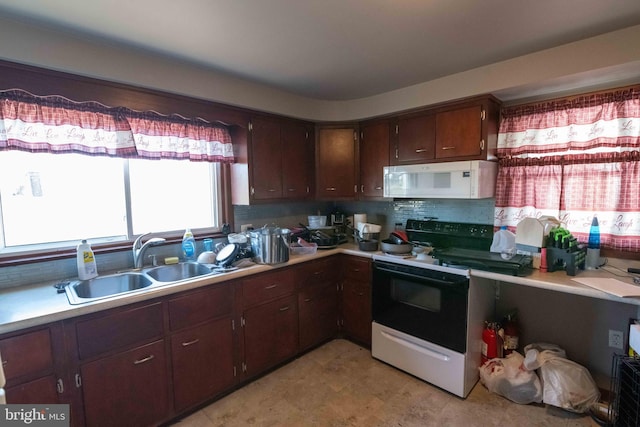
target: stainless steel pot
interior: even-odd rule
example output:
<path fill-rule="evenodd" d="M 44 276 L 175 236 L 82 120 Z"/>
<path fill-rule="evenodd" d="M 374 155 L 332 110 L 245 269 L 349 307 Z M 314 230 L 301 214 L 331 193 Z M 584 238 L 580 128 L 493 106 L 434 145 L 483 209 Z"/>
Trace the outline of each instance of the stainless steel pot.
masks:
<path fill-rule="evenodd" d="M 277 264 L 289 261 L 289 252 L 290 230 L 276 227 L 265 228 L 250 232 L 251 247 L 254 254 L 254 262 L 261 264 Z"/>

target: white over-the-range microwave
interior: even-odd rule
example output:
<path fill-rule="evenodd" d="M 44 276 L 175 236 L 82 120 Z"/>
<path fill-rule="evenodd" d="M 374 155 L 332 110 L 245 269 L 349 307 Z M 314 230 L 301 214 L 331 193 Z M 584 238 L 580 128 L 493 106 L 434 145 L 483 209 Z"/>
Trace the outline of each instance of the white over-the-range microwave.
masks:
<path fill-rule="evenodd" d="M 473 161 L 464 161 L 411 165 L 394 166 L 384 167 L 384 186 L 383 191 L 384 197 L 397 198 L 441 198 L 464 199 L 477 199 L 494 197 L 497 172 L 497 162 L 475 160 Z"/>

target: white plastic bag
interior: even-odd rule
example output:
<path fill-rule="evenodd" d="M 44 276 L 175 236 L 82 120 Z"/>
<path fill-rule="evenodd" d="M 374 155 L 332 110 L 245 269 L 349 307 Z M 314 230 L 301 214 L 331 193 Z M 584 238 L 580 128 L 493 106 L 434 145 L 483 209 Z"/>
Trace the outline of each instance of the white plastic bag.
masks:
<path fill-rule="evenodd" d="M 488 390 L 504 397 L 516 403 L 525 404 L 542 401 L 542 389 L 540 381 L 536 373 L 522 368 L 523 356 L 517 352 L 513 352 L 505 358 L 497 358 L 489 360 L 479 368 L 480 378 L 481 382 L 486 386 Z"/>
<path fill-rule="evenodd" d="M 598 388 L 588 370 L 577 363 L 565 358 L 565 351 L 556 346 L 550 348 L 543 344 L 525 346 L 526 356 L 524 366 L 528 369 L 539 367 L 540 376 L 543 390 L 543 403 L 559 407 L 573 412 L 582 413 L 588 412 L 592 405 L 599 401 L 600 395 Z"/>

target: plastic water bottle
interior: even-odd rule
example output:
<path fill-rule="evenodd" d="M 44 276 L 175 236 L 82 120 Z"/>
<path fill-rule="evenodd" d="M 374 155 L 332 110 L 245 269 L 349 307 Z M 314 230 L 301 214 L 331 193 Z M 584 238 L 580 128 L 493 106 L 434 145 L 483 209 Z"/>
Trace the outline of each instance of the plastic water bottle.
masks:
<path fill-rule="evenodd" d="M 600 236 L 598 220 L 594 214 L 590 228 L 587 247 L 587 253 L 586 257 L 585 264 L 586 269 L 597 269 L 600 264 Z"/>
<path fill-rule="evenodd" d="M 191 261 L 195 260 L 196 256 L 196 246 L 195 239 L 190 229 L 191 228 L 187 228 L 183 236 L 182 243 L 182 250 L 185 261 Z"/>

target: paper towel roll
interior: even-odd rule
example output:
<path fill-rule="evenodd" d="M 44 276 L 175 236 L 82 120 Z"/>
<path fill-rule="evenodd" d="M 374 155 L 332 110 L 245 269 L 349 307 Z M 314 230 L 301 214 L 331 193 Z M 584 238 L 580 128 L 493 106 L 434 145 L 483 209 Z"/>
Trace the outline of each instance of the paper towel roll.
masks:
<path fill-rule="evenodd" d="M 356 229 L 359 229 L 359 224 L 362 223 L 366 223 L 367 221 L 367 215 L 365 214 L 354 214 L 354 224 Z"/>

